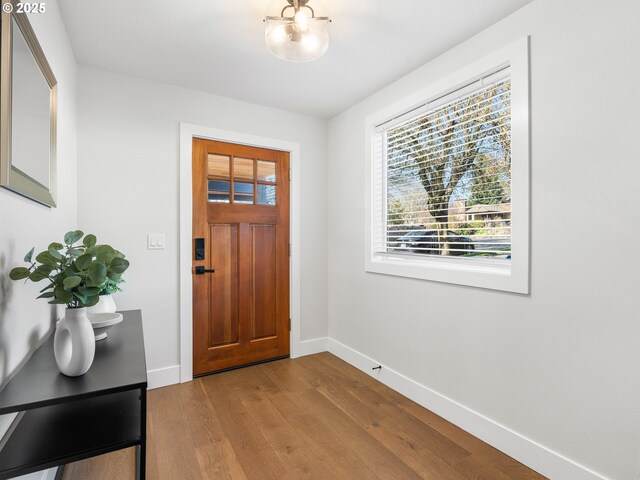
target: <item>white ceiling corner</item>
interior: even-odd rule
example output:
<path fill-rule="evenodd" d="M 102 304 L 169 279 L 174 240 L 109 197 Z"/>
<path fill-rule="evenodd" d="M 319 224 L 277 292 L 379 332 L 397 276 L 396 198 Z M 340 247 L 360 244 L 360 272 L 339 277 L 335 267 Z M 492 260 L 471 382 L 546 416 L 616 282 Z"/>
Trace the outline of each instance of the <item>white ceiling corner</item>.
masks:
<path fill-rule="evenodd" d="M 309 63 L 286 63 L 272 56 L 264 46 L 263 16 L 278 14 L 287 0 L 136 0 L 58 0 L 78 63 L 155 81 L 323 118 L 329 118 L 503 18 L 533 0 L 309 0 L 318 13 L 329 15 L 333 21 L 330 27 L 331 42 L 327 54 L 319 60 Z"/>

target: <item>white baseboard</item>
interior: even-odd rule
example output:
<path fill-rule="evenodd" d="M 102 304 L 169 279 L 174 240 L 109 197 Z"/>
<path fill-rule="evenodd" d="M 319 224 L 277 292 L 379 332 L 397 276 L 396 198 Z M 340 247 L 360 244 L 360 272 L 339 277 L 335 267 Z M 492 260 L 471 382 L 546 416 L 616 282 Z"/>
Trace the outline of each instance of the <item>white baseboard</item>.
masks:
<path fill-rule="evenodd" d="M 297 356 L 291 358 L 294 358 L 328 351 L 328 337 L 322 337 L 313 339 L 301 341 Z"/>
<path fill-rule="evenodd" d="M 148 388 L 149 390 L 166 386 L 180 383 L 180 365 L 175 365 L 173 366 L 151 370 L 147 371 Z"/>
<path fill-rule="evenodd" d="M 607 478 L 561 455 L 458 403 L 382 365 L 382 369 L 373 371 L 373 367 L 380 365 L 377 361 L 329 337 L 326 341 L 328 351 L 398 392 L 517 460 L 553 480 L 607 480 Z"/>

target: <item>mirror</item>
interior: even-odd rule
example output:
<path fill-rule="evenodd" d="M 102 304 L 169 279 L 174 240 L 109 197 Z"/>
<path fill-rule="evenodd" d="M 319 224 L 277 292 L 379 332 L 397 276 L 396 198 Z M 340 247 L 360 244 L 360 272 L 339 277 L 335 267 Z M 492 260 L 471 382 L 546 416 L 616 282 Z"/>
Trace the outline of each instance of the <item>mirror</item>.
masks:
<path fill-rule="evenodd" d="M 56 183 L 56 117 L 57 83 L 25 13 L 15 13 L 15 7 L 13 13 L 2 13 L 2 20 L 0 62 L 0 116 L 1 120 L 0 133 L 1 146 L 0 151 L 0 185 L 13 191 L 47 206 L 56 207 L 55 187 Z"/>

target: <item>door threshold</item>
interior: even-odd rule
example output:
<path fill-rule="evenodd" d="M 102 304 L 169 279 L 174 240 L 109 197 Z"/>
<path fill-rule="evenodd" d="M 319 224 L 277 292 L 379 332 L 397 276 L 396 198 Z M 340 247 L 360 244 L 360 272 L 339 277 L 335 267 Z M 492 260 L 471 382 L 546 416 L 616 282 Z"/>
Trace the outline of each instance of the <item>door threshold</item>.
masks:
<path fill-rule="evenodd" d="M 273 358 L 236 366 L 230 367 L 223 369 L 213 371 L 199 374 L 193 376 L 194 379 L 202 377 L 209 376 L 234 370 L 272 362 L 285 359 L 290 358 L 290 355 L 281 356 Z"/>

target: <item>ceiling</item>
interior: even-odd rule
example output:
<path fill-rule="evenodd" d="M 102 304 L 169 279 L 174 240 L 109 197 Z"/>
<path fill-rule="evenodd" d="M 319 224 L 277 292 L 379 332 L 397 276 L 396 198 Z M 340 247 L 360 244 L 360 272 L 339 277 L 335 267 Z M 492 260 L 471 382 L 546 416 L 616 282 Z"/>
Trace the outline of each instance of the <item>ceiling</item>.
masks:
<path fill-rule="evenodd" d="M 278 15 L 286 0 L 58 0 L 78 63 L 155 81 L 323 118 L 331 117 L 532 1 L 526 0 L 309 0 L 317 13 L 331 16 L 329 51 L 322 59 L 310 63 L 287 63 L 272 56 L 265 48 L 263 16 Z"/>

